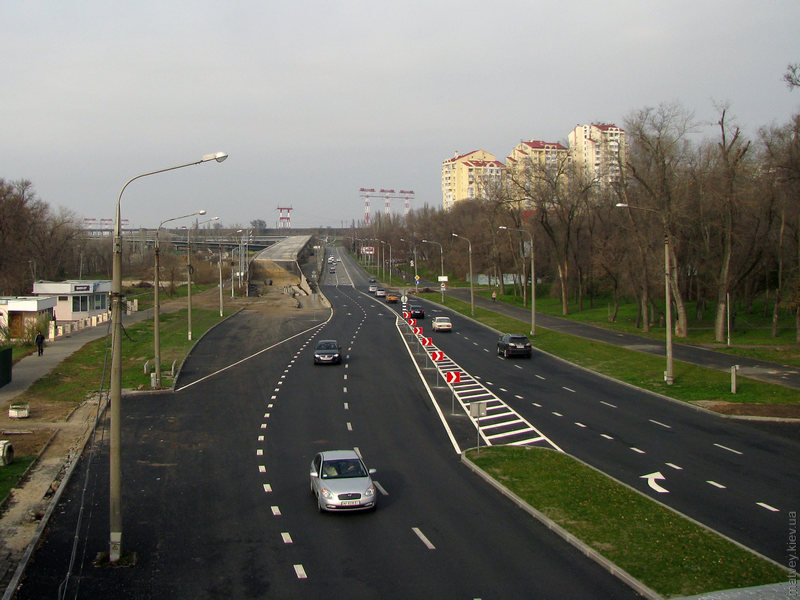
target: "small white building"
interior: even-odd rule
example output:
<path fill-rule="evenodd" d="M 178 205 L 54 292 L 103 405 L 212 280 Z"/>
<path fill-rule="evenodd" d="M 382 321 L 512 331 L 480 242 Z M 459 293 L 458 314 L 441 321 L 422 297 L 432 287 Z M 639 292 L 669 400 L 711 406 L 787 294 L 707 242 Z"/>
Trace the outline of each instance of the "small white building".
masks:
<path fill-rule="evenodd" d="M 57 303 L 57 297 L 0 297 L 0 326 L 8 329 L 10 339 L 19 339 L 25 337 L 26 329 L 35 327 L 39 319 L 43 317 L 52 317 L 52 312 Z"/>
<path fill-rule="evenodd" d="M 110 308 L 110 295 L 112 284 L 111 280 L 69 280 L 61 282 L 37 281 L 33 283 L 33 293 L 37 296 L 54 296 L 57 300 L 55 307 L 55 317 L 58 322 L 78 321 L 96 316 L 106 315 Z"/>

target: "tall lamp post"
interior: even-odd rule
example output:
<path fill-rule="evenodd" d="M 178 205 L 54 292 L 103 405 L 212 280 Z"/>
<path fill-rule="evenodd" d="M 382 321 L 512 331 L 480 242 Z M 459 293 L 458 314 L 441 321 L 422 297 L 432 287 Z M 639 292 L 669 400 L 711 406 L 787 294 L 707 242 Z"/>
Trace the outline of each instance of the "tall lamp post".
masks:
<path fill-rule="evenodd" d="M 626 203 L 618 203 L 614 206 L 618 208 L 625 208 L 645 211 L 655 213 L 661 217 L 664 234 L 664 257 L 665 279 L 665 322 L 666 328 L 665 337 L 666 369 L 664 373 L 664 380 L 667 385 L 672 385 L 674 381 L 673 355 L 672 316 L 671 305 L 670 282 L 669 283 L 670 271 L 669 235 L 667 225 L 666 215 L 661 211 L 645 207 L 633 206 Z"/>
<path fill-rule="evenodd" d="M 474 297 L 473 280 L 472 257 L 472 248 L 471 241 L 464 236 L 460 236 L 453 232 L 451 236 L 462 239 L 468 242 L 469 248 L 469 266 L 470 288 L 471 314 L 474 317 Z"/>
<path fill-rule="evenodd" d="M 116 203 L 113 242 L 112 273 L 112 358 L 109 402 L 110 406 L 110 486 L 109 523 L 110 527 L 109 546 L 109 561 L 114 564 L 121 558 L 122 550 L 121 470 L 121 357 L 122 347 L 121 343 L 122 261 L 122 244 L 120 210 L 122 195 L 129 184 L 138 179 L 148 176 L 212 161 L 221 162 L 227 158 L 227 153 L 220 152 L 204 155 L 200 160 L 167 168 L 140 174 L 130 179 L 123 185 Z"/>
<path fill-rule="evenodd" d="M 535 285 L 536 285 L 535 270 L 533 236 L 531 232 L 526 230 L 520 229 L 509 228 L 505 226 L 499 226 L 498 229 L 503 230 L 513 230 L 527 234 L 530 238 L 531 274 L 531 328 L 530 332 L 531 336 L 535 336 L 535 314 L 536 294 Z"/>
<path fill-rule="evenodd" d="M 187 303 L 188 307 L 187 326 L 187 332 L 188 340 L 192 341 L 192 298 L 191 294 L 192 280 L 192 275 L 193 269 L 191 263 L 191 252 L 190 237 L 191 227 L 187 227 Z M 207 222 L 219 220 L 218 216 L 205 220 L 195 224 L 195 227 L 199 227 L 199 225 Z M 203 210 L 201 214 L 206 214 Z"/>
<path fill-rule="evenodd" d="M 389 247 L 389 262 L 388 266 L 389 274 L 389 281 L 388 286 L 391 287 L 392 283 L 391 279 L 392 275 L 392 254 L 391 243 L 381 240 L 381 244 Z M 384 268 L 384 280 L 385 278 L 385 274 L 386 270 L 385 265 L 385 249 L 384 252 L 383 260 Z"/>
<path fill-rule="evenodd" d="M 401 237 L 401 241 L 411 243 L 412 247 L 412 251 L 414 267 L 414 275 L 415 289 L 418 294 L 418 283 L 419 279 L 418 272 L 417 260 L 416 249 L 416 245 L 413 241 L 409 241 L 402 238 Z"/>
<path fill-rule="evenodd" d="M 189 214 L 167 219 L 161 222 L 156 230 L 155 236 L 154 257 L 155 264 L 154 281 L 154 354 L 155 379 L 154 386 L 157 390 L 161 388 L 161 365 L 160 342 L 160 262 L 159 258 L 160 254 L 159 238 L 158 233 L 165 223 L 182 219 L 197 215 L 203 215 L 207 212 L 203 209 Z"/>
<path fill-rule="evenodd" d="M 444 304 L 444 289 L 442 286 L 444 285 L 443 254 L 443 247 L 441 243 L 435 241 L 423 239 L 421 243 L 426 243 L 435 244 L 439 246 L 440 252 L 440 259 L 441 275 L 442 279 L 440 283 L 441 297 L 442 304 Z"/>

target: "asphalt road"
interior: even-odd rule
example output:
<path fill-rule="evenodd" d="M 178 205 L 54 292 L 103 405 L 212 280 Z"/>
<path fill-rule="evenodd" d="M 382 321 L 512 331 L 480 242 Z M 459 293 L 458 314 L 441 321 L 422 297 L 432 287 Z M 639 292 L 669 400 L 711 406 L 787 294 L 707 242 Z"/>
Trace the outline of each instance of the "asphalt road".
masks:
<path fill-rule="evenodd" d="M 334 317 L 324 325 L 308 321 L 283 322 L 277 340 L 258 313 L 241 313 L 205 335 L 185 365 L 176 392 L 125 398 L 123 406 L 123 550 L 136 553 L 136 566 L 112 569 L 91 566 L 95 553 L 107 550 L 107 444 L 102 442 L 83 458 L 29 567 L 18 598 L 53 597 L 62 581 L 68 581 L 67 598 L 311 598 L 635 598 L 636 594 L 497 493 L 460 463 L 397 334 L 394 315 L 386 306 L 348 284 L 366 285 L 363 276 L 342 265 L 334 277 L 324 276 L 324 290 L 334 305 Z M 375 513 L 319 515 L 309 491 L 308 470 L 312 456 L 322 448 L 358 448 L 369 467 L 376 467 L 380 493 Z M 314 367 L 312 359 L 313 342 L 336 337 L 347 352 L 344 365 Z"/>
<path fill-rule="evenodd" d="M 435 345 L 536 427 L 563 450 L 664 503 L 783 564 L 787 564 L 786 541 L 789 513 L 800 508 L 800 480 L 797 475 L 798 440 L 770 434 L 750 425 L 733 421 L 640 391 L 535 351 L 532 360 L 517 358 L 506 360 L 496 355 L 497 335 L 475 322 L 426 302 L 427 316 L 423 334 L 432 336 Z M 431 333 L 428 319 L 438 314 L 449 314 L 455 326 L 452 333 Z"/>

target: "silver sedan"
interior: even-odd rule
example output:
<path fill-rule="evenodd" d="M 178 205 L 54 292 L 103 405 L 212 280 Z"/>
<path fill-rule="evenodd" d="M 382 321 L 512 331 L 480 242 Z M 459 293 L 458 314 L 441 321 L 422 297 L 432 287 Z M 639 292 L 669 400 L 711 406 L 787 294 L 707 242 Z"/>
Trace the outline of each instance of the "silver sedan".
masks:
<path fill-rule="evenodd" d="M 376 489 L 371 477 L 375 470 L 366 468 L 360 456 L 354 450 L 332 450 L 318 453 L 312 461 L 309 474 L 311 492 L 316 498 L 319 511 L 373 510 L 376 505 Z"/>

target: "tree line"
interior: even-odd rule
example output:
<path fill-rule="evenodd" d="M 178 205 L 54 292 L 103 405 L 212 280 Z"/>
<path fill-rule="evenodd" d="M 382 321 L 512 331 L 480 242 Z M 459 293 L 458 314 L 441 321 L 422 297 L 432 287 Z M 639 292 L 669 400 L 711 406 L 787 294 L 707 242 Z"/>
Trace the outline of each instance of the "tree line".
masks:
<path fill-rule="evenodd" d="M 612 297 L 610 320 L 615 320 L 621 299 L 635 300 L 638 310 L 637 325 L 646 331 L 661 317 L 667 286 L 675 317 L 675 335 L 686 337 L 690 306 L 699 319 L 712 310 L 716 340 L 723 341 L 730 298 L 748 311 L 758 298 L 771 307 L 772 333 L 776 336 L 780 311 L 792 311 L 800 337 L 800 115 L 793 116 L 787 124 L 764 127 L 750 140 L 730 119 L 728 106 L 719 106 L 715 137 L 696 140 L 697 125 L 691 112 L 677 103 L 633 111 L 624 122 L 628 147 L 616 181 L 604 186 L 565 157 L 545 165 L 530 160 L 507 173 L 505 178 L 477 180 L 477 199 L 460 201 L 448 212 L 425 207 L 412 211 L 406 219 L 378 216 L 370 226 L 353 232 L 352 238 L 381 240 L 393 247 L 394 258 L 407 257 L 414 251 L 436 273 L 443 258 L 449 272 L 464 276 L 468 269 L 468 246 L 452 233 L 471 241 L 474 272 L 492 276 L 499 286 L 507 286 L 500 274 L 514 274 L 513 290 L 522 296 L 530 285 L 530 242 L 532 238 L 537 281 L 551 283 L 566 315 L 572 299 L 579 309 L 599 295 Z"/>

